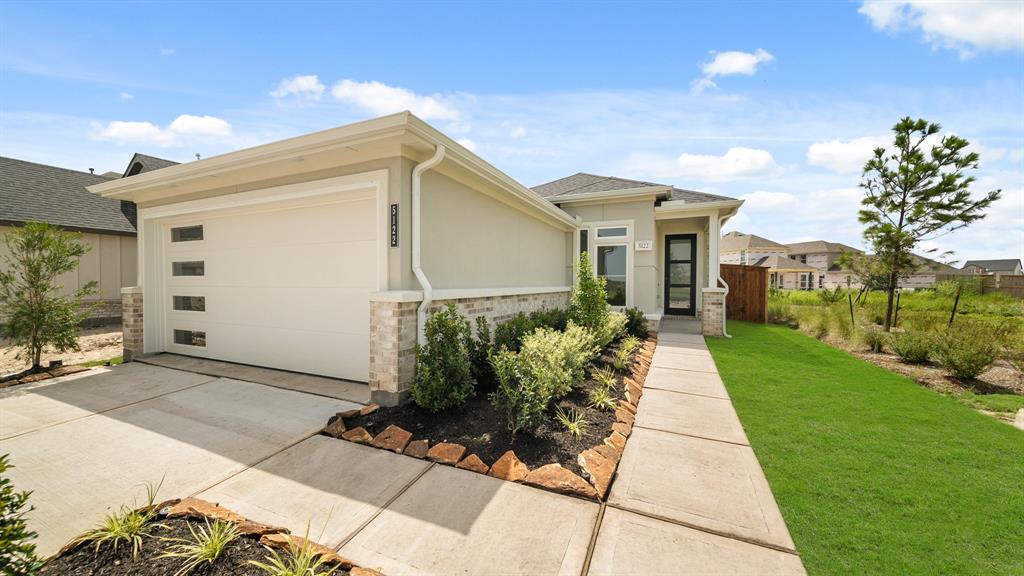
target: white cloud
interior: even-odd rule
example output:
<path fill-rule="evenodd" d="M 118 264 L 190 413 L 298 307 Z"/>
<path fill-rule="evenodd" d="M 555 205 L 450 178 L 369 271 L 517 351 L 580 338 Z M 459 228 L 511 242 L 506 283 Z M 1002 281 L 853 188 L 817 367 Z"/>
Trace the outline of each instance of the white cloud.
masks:
<path fill-rule="evenodd" d="M 690 85 L 692 93 L 697 94 L 701 94 L 706 90 L 712 88 L 717 88 L 717 84 L 709 78 L 702 78 L 704 77 L 693 80 Z"/>
<path fill-rule="evenodd" d="M 764 212 L 775 212 L 786 209 L 790 209 L 798 203 L 797 197 L 790 193 L 784 192 L 755 191 L 739 197 L 744 200 L 743 210 L 747 211 Z"/>
<path fill-rule="evenodd" d="M 159 51 L 160 55 L 163 56 L 171 56 L 171 55 L 175 54 L 176 50 L 174 48 L 162 47 L 161 47 Z"/>
<path fill-rule="evenodd" d="M 314 100 L 319 100 L 326 88 L 320 81 L 317 75 L 298 75 L 288 78 L 282 79 L 277 88 L 270 92 L 270 95 L 275 98 L 284 98 L 288 96 L 293 95 L 299 98 L 306 98 Z"/>
<path fill-rule="evenodd" d="M 522 138 L 527 135 L 527 131 L 524 126 L 518 125 L 520 126 L 516 126 L 511 130 L 510 135 L 513 139 L 518 139 Z"/>
<path fill-rule="evenodd" d="M 979 50 L 1001 51 L 1006 50 L 1024 51 L 1024 34 L 1021 29 L 1024 18 L 1024 3 L 1017 0 L 978 0 L 967 2 L 916 0 L 865 0 L 858 11 L 870 19 L 875 28 L 892 32 L 914 28 L 921 29 L 924 40 L 936 47 L 958 50 L 962 58 L 969 57 Z"/>
<path fill-rule="evenodd" d="M 121 92 L 119 95 L 119 99 L 125 102 L 130 101 L 134 99 L 134 95 L 131 94 L 126 92 Z"/>
<path fill-rule="evenodd" d="M 114 141 L 120 143 L 143 143 L 166 147 L 181 145 L 181 137 L 224 138 L 231 136 L 232 127 L 226 120 L 211 116 L 197 116 L 184 114 L 179 116 L 164 129 L 150 122 L 138 121 L 112 121 L 105 126 L 95 124 L 91 135 L 93 139 Z"/>
<path fill-rule="evenodd" d="M 725 181 L 774 176 L 780 173 L 781 169 L 775 161 L 771 153 L 765 150 L 742 147 L 732 147 L 723 156 L 683 153 L 673 160 L 655 156 L 632 156 L 629 162 L 633 173 L 648 174 L 653 177 L 675 177 L 688 178 L 704 181 Z"/>
<path fill-rule="evenodd" d="M 706 78 L 739 74 L 752 75 L 756 72 L 759 65 L 774 60 L 774 56 L 766 51 L 759 48 L 753 53 L 738 51 L 712 52 L 714 56 L 713 60 L 702 65 L 702 72 Z"/>
<path fill-rule="evenodd" d="M 467 138 L 464 138 L 457 140 L 457 143 L 471 151 L 476 151 L 477 145 L 473 140 Z"/>
<path fill-rule="evenodd" d="M 408 110 L 426 120 L 458 120 L 459 111 L 444 101 L 440 95 L 430 96 L 420 95 L 404 88 L 390 86 L 377 81 L 362 82 L 346 79 L 334 85 L 331 91 L 332 95 L 339 100 L 350 103 L 378 115 L 383 115 Z"/>
<path fill-rule="evenodd" d="M 849 174 L 860 173 L 864 165 L 872 155 L 875 148 L 886 147 L 892 140 L 883 136 L 869 136 L 846 141 L 834 140 L 813 143 L 809 147 L 806 154 L 807 162 L 812 165 L 821 166 L 839 174 Z"/>

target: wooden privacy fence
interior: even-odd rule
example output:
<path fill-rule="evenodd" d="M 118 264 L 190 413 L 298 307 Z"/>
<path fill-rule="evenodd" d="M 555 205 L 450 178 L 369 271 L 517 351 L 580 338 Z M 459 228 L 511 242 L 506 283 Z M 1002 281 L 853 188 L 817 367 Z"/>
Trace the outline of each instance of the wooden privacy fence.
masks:
<path fill-rule="evenodd" d="M 720 264 L 720 277 L 729 285 L 729 292 L 726 299 L 726 319 L 763 323 L 767 323 L 767 308 L 768 268 L 733 264 Z"/>
<path fill-rule="evenodd" d="M 1014 275 L 1004 274 L 982 275 L 948 274 L 936 274 L 935 282 L 952 281 L 968 286 L 973 286 L 982 294 L 997 292 L 1024 299 L 1024 275 Z"/>

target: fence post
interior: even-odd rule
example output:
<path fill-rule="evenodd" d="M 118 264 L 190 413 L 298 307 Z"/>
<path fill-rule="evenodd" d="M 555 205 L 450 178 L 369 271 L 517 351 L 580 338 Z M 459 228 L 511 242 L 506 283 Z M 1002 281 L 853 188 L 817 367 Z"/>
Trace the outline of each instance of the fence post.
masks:
<path fill-rule="evenodd" d="M 950 318 L 948 324 L 948 329 L 952 326 L 958 306 L 958 304 L 961 294 L 962 285 L 958 284 L 954 302 Z"/>

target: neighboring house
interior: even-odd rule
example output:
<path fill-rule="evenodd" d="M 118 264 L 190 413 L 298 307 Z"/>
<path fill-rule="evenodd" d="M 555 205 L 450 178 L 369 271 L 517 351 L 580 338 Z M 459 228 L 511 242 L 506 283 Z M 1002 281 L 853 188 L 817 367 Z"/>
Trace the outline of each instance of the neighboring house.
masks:
<path fill-rule="evenodd" d="M 752 265 L 769 268 L 768 274 L 769 286 L 780 289 L 805 290 L 820 288 L 824 277 L 819 269 L 786 256 L 773 255 L 764 257 Z"/>
<path fill-rule="evenodd" d="M 136 210 L 131 202 L 100 197 L 87 191 L 86 187 L 119 178 L 120 174 L 97 175 L 0 156 L 0 236 L 29 221 L 41 221 L 57 225 L 66 230 L 82 232 L 82 241 L 92 249 L 83 256 L 77 269 L 58 279 L 67 294 L 92 281 L 98 282 L 99 291 L 92 299 L 91 320 L 96 323 L 121 319 L 121 287 L 134 285 L 136 281 Z M 0 253 L 7 250 L 6 244 L 0 241 Z"/>
<path fill-rule="evenodd" d="M 819 240 L 787 244 L 790 258 L 799 262 L 813 267 L 819 271 L 818 275 L 810 288 L 827 288 L 844 287 L 857 284 L 856 278 L 852 277 L 849 271 L 842 269 L 837 260 L 845 253 L 862 254 L 861 250 L 844 244 Z"/>
<path fill-rule="evenodd" d="M 899 285 L 900 288 L 909 289 L 931 288 L 935 286 L 936 282 L 949 278 L 949 276 L 961 276 L 966 273 L 952 266 L 924 257 L 917 255 L 912 255 L 912 259 L 916 268 L 915 272 L 908 277 L 900 280 Z"/>
<path fill-rule="evenodd" d="M 410 113 L 404 112 L 94 185 L 89 190 L 106 198 L 137 203 L 140 240 L 138 287 L 124 289 L 126 356 L 166 351 L 368 382 L 374 402 L 394 405 L 407 396 L 415 367 L 415 349 L 427 314 L 453 301 L 467 317 L 499 322 L 518 312 L 566 306 L 573 281 L 573 263 L 580 250 L 592 255 L 597 272 L 609 280 L 611 301 L 617 307 L 638 306 L 655 319 L 662 314 L 702 314 L 707 333 L 721 334 L 724 327 L 724 289 L 718 287 L 718 242 L 721 223 L 736 212 L 742 201 L 650 183 L 579 174 L 530 190 Z"/>
<path fill-rule="evenodd" d="M 966 261 L 961 270 L 966 273 L 978 275 L 992 275 L 996 274 L 1015 275 L 1023 275 L 1021 259 L 1002 259 L 1000 260 L 970 260 Z"/>
<path fill-rule="evenodd" d="M 721 263 L 761 266 L 758 262 L 764 262 L 767 258 L 775 256 L 785 258 L 790 254 L 787 246 L 756 235 L 734 231 L 723 235 L 720 244 Z"/>

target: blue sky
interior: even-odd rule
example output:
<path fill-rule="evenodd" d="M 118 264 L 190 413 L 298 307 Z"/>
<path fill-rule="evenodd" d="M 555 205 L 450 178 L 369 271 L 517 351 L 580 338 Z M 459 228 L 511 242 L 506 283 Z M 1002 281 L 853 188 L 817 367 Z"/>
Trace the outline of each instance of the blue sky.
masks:
<path fill-rule="evenodd" d="M 395 3 L 349 4 L 3 4 L 0 22 L 0 154 L 78 169 L 121 170 L 134 150 L 186 162 L 196 153 L 208 156 L 408 108 L 528 186 L 580 171 L 639 178 L 744 198 L 748 204 L 729 226 L 784 242 L 821 238 L 860 246 L 860 226 L 856 221 L 860 164 L 901 115 L 923 116 L 974 142 L 982 157 L 978 191 L 1001 187 L 1005 194 L 986 222 L 930 242 L 926 247 L 955 251 L 957 259 L 1024 256 L 1024 4 L 1017 2 L 909 2 L 603 4 Z"/>

